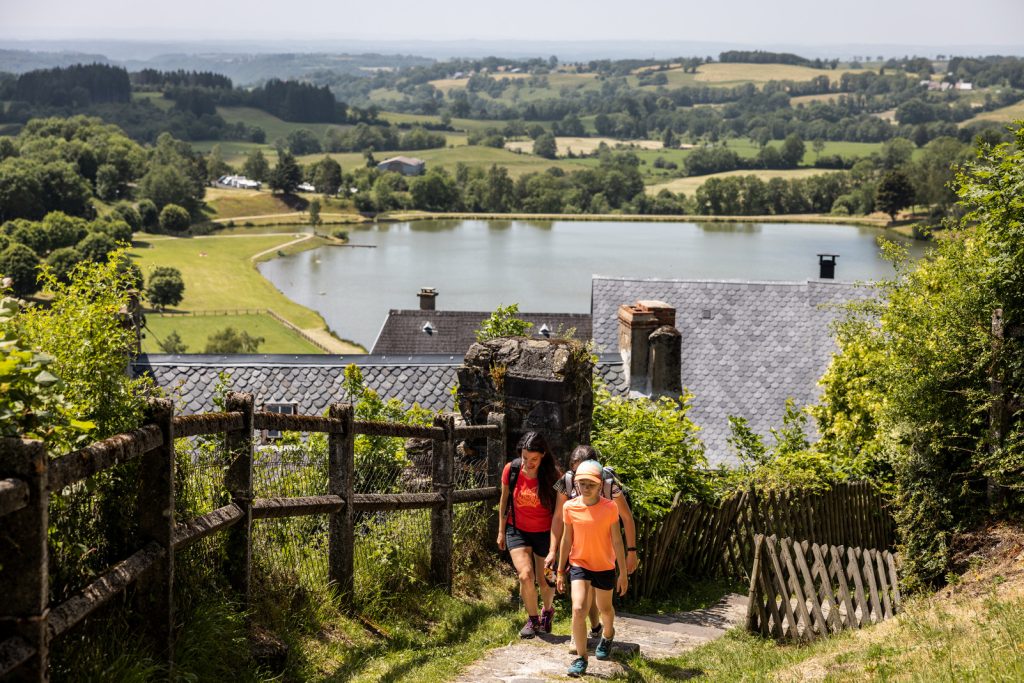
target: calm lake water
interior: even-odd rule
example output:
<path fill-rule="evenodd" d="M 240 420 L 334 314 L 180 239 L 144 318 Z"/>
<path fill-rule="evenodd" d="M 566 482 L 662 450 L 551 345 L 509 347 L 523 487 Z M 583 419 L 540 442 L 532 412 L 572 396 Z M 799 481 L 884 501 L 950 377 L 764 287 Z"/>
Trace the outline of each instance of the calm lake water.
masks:
<path fill-rule="evenodd" d="M 904 243 L 915 257 L 924 253 L 924 244 L 871 228 L 845 225 L 538 221 L 461 221 L 394 223 L 350 230 L 350 243 L 375 248 L 326 247 L 260 264 L 260 271 L 288 297 L 321 313 L 338 336 L 356 341 L 370 349 L 390 309 L 418 309 L 417 291 L 425 285 L 438 288 L 438 309 L 490 311 L 503 304 L 518 303 L 521 311 L 552 312 L 590 312 L 591 275 L 691 279 L 802 281 L 818 277 L 818 252 L 839 254 L 835 276 L 841 280 L 860 280 L 890 277 L 893 268 L 880 257 L 879 237 Z"/>

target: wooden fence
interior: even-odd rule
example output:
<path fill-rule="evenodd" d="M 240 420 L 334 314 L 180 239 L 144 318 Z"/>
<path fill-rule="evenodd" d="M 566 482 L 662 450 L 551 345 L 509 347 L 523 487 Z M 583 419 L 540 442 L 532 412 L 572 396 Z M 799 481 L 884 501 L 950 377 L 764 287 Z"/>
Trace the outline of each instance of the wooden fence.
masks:
<path fill-rule="evenodd" d="M 777 639 L 810 640 L 846 629 L 854 629 L 889 618 L 901 611 L 902 602 L 898 584 L 897 557 L 888 551 L 814 543 L 758 534 L 753 539 L 754 555 L 750 581 L 747 627 L 750 631 Z"/>
<path fill-rule="evenodd" d="M 351 599 L 354 579 L 354 515 L 355 511 L 431 509 L 431 581 L 450 590 L 452 583 L 453 505 L 498 498 L 501 470 L 506 458 L 506 433 L 503 415 L 491 414 L 486 425 L 456 427 L 454 415 L 438 415 L 431 427 L 355 420 L 350 404 L 332 404 L 327 417 L 256 412 L 251 394 L 229 393 L 225 412 L 174 417 L 172 403 L 165 399 L 152 401 L 148 424 L 130 433 L 115 436 L 53 460 L 40 442 L 8 438 L 0 439 L 0 622 L 0 678 L 16 670 L 18 680 L 47 681 L 49 641 L 60 636 L 131 585 L 137 584 L 137 608 L 146 615 L 145 624 L 160 653 L 173 667 L 174 553 L 216 532 L 226 533 L 224 571 L 245 604 L 250 596 L 253 522 L 261 519 L 329 514 L 328 575 L 344 599 Z M 138 498 L 141 547 L 62 604 L 49 605 L 47 536 L 50 494 L 130 460 L 139 460 Z M 327 433 L 328 437 L 328 495 L 261 499 L 253 497 L 253 431 L 264 429 Z M 427 493 L 353 494 L 354 443 L 356 434 L 432 439 L 432 491 Z M 205 515 L 182 522 L 175 520 L 175 438 L 223 433 L 225 438 L 224 486 L 232 502 Z M 487 473 L 484 487 L 454 491 L 456 439 L 487 438 Z M 491 515 L 489 534 L 497 536 L 497 513 Z"/>
<path fill-rule="evenodd" d="M 745 580 L 753 563 L 755 534 L 813 540 L 817 543 L 860 547 L 891 548 L 894 542 L 894 524 L 883 497 L 865 481 L 838 484 L 826 492 L 778 491 L 760 492 L 753 488 L 737 493 L 715 504 L 702 503 L 677 505 L 664 517 L 656 521 L 637 518 L 637 541 L 641 563 L 633 580 L 633 587 L 638 597 L 650 597 L 664 591 L 682 575 L 694 577 L 726 576 Z"/>

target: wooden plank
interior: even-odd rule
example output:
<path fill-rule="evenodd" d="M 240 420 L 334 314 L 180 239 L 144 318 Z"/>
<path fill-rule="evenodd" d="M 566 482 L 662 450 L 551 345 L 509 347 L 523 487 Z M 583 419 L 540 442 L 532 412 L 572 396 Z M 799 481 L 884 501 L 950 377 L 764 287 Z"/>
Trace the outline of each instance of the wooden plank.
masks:
<path fill-rule="evenodd" d="M 794 552 L 796 564 L 803 582 L 804 597 L 811 603 L 811 613 L 815 620 L 811 626 L 818 635 L 825 635 L 828 631 L 826 620 L 823 612 L 815 585 L 814 575 L 806 561 L 806 555 L 809 545 L 808 541 L 803 541 L 798 546 L 794 546 Z"/>
<path fill-rule="evenodd" d="M 453 581 L 453 506 L 451 495 L 454 486 L 453 481 L 456 444 L 454 434 L 454 414 L 443 414 L 434 417 L 434 428 L 440 430 L 441 436 L 433 440 L 432 453 L 432 482 L 434 493 L 442 495 L 443 500 L 441 505 L 431 509 L 431 552 L 430 571 L 433 582 L 450 594 L 452 589 Z"/>
<path fill-rule="evenodd" d="M 37 652 L 35 648 L 30 645 L 22 638 L 15 636 L 0 642 L 0 678 L 6 676 L 23 664 L 29 661 Z M 29 676 L 23 676 L 25 680 Z"/>
<path fill-rule="evenodd" d="M 27 483 L 21 479 L 7 478 L 0 481 L 0 517 L 21 509 L 27 506 L 29 502 L 29 487 Z"/>
<path fill-rule="evenodd" d="M 777 541 L 775 537 L 769 537 L 765 545 L 770 565 L 769 571 L 776 593 L 782 598 L 781 602 L 785 619 L 782 625 L 782 634 L 795 639 L 799 638 L 798 622 L 793 610 L 790 598 L 790 591 L 785 580 L 785 576 L 776 547 Z"/>
<path fill-rule="evenodd" d="M 892 605 L 889 593 L 889 589 L 884 562 L 881 551 L 871 550 L 871 556 L 877 570 L 877 577 L 884 610 L 882 617 L 884 619 L 894 616 Z"/>
<path fill-rule="evenodd" d="M 354 493 L 354 454 L 355 434 L 353 405 L 345 403 L 334 403 L 329 407 L 328 416 L 341 423 L 341 433 L 331 432 L 328 436 L 328 494 L 336 496 L 347 503 L 342 509 L 330 515 L 328 522 L 328 579 L 338 592 L 344 606 L 351 607 L 354 600 L 354 576 L 355 512 L 353 503 Z"/>
<path fill-rule="evenodd" d="M 210 434 L 216 434 L 241 429 L 243 417 L 240 412 L 222 412 L 220 413 L 209 413 L 194 415 L 180 415 L 173 418 L 172 428 L 176 438 L 180 438 Z"/>
<path fill-rule="evenodd" d="M 162 445 L 162 433 L 157 425 L 147 425 L 128 433 L 115 435 L 90 445 L 80 450 L 52 460 L 49 467 L 49 485 L 51 491 L 57 492 L 69 485 L 122 463 L 141 457 L 145 453 Z"/>
<path fill-rule="evenodd" d="M 204 515 L 177 525 L 174 534 L 173 541 L 175 550 L 182 549 L 213 533 L 236 523 L 242 519 L 244 513 L 236 504 L 229 504 Z"/>
<path fill-rule="evenodd" d="M 769 614 L 770 622 L 766 620 L 762 629 L 762 635 L 771 636 L 779 640 L 784 637 L 784 620 L 779 611 L 779 606 L 776 598 L 775 583 L 771 576 L 772 572 L 771 564 L 766 555 L 766 548 L 769 541 L 768 537 L 763 537 L 761 547 L 761 556 L 760 569 L 757 575 L 758 586 L 766 599 L 764 604 Z"/>
<path fill-rule="evenodd" d="M 854 597 L 860 610 L 860 618 L 855 620 L 858 628 L 862 627 L 869 620 L 870 614 L 870 608 L 868 602 L 865 597 L 865 592 L 861 574 L 861 569 L 858 563 L 857 559 L 856 549 L 850 546 L 847 550 L 847 571 L 848 577 L 852 579 L 855 587 Z"/>
<path fill-rule="evenodd" d="M 760 632 L 761 625 L 765 623 L 765 616 L 764 607 L 761 601 L 764 596 L 760 594 L 756 577 L 759 571 L 760 553 L 760 547 L 763 537 L 759 535 L 755 540 L 755 553 L 748 593 L 748 601 L 746 621 L 747 629 L 753 632 Z"/>
<path fill-rule="evenodd" d="M 875 577 L 873 564 L 871 556 L 872 550 L 857 548 L 856 553 L 867 585 L 869 598 L 872 609 L 872 621 L 877 623 L 884 619 L 878 593 L 879 593 L 878 584 Z"/>
<path fill-rule="evenodd" d="M 821 548 L 818 544 L 811 544 L 810 548 L 813 558 L 812 571 L 817 577 L 821 600 L 829 605 L 829 611 L 826 625 L 832 633 L 842 630 L 842 621 L 839 611 L 839 604 L 832 589 L 832 579 L 829 573 L 824 555 Z"/>
<path fill-rule="evenodd" d="M 896 558 L 892 553 L 885 551 L 885 556 L 886 562 L 889 572 L 890 583 L 893 593 L 894 612 L 898 613 L 902 611 L 902 604 Z"/>
<path fill-rule="evenodd" d="M 796 597 L 796 612 L 804 627 L 801 631 L 798 627 L 796 636 L 805 640 L 813 640 L 815 632 L 814 623 L 807 608 L 807 598 L 803 591 L 801 578 L 793 558 L 792 538 L 783 538 L 780 542 L 780 552 L 784 568 L 788 574 L 788 583 L 791 593 Z"/>
<path fill-rule="evenodd" d="M 831 559 L 830 571 L 835 580 L 839 590 L 839 595 L 845 608 L 845 623 L 847 628 L 855 628 L 859 626 L 855 612 L 855 608 L 848 585 L 846 572 L 844 567 L 842 546 L 831 546 L 828 551 Z"/>
<path fill-rule="evenodd" d="M 252 507 L 252 519 L 266 519 L 316 515 L 337 512 L 343 509 L 345 502 L 340 496 L 332 495 L 324 495 L 320 496 L 260 498 L 253 500 Z"/>

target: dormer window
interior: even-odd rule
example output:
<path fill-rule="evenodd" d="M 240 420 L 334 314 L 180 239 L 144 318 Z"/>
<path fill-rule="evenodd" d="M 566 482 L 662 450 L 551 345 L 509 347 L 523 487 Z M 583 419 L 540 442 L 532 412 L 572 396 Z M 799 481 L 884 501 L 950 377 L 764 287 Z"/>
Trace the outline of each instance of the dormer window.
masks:
<path fill-rule="evenodd" d="M 435 329 L 428 320 L 422 327 L 422 331 L 428 335 L 432 335 Z"/>
<path fill-rule="evenodd" d="M 539 333 L 540 335 L 546 338 L 550 338 L 551 332 L 550 328 L 545 323 L 540 326 Z"/>

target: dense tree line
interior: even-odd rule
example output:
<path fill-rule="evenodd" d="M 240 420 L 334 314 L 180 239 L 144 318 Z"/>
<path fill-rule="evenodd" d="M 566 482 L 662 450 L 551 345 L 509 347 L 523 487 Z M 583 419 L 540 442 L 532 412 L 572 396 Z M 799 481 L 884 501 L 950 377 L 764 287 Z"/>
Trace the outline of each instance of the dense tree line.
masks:
<path fill-rule="evenodd" d="M 812 64 L 811 60 L 792 53 L 781 53 L 757 50 L 751 51 L 732 50 L 720 53 L 719 61 L 723 63 L 747 63 L 770 64 L 785 64 L 803 66 L 808 66 Z"/>
<path fill-rule="evenodd" d="M 130 74 L 130 79 L 133 86 L 139 89 L 148 89 L 161 90 L 172 86 L 185 87 L 194 87 L 212 89 L 233 89 L 233 84 L 231 79 L 221 74 L 205 71 L 188 71 L 180 69 L 175 71 L 162 71 L 154 69 L 144 69 Z"/>
<path fill-rule="evenodd" d="M 5 98 L 33 104 L 62 107 L 67 106 L 81 107 L 93 104 L 113 102 L 127 103 L 131 98 L 131 86 L 127 71 L 123 68 L 101 64 L 80 65 L 33 71 L 20 75 L 14 84 L 13 89 Z"/>

